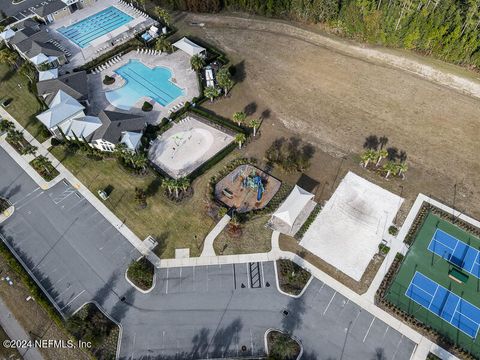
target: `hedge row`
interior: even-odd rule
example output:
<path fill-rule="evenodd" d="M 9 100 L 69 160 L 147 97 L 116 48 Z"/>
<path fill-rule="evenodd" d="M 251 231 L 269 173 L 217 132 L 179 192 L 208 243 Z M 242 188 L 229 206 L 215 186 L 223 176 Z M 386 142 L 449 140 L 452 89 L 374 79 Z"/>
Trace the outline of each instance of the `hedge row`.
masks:
<path fill-rule="evenodd" d="M 242 133 L 246 135 L 250 135 L 248 129 L 241 127 L 237 125 L 231 120 L 220 116 L 204 108 L 200 107 L 191 107 L 190 110 L 192 112 L 206 118 L 214 123 L 227 128 L 237 133 Z"/>
<path fill-rule="evenodd" d="M 307 219 L 295 235 L 296 240 L 301 240 L 306 232 L 322 209 L 321 205 L 317 203 L 315 207 L 308 217 Z"/>

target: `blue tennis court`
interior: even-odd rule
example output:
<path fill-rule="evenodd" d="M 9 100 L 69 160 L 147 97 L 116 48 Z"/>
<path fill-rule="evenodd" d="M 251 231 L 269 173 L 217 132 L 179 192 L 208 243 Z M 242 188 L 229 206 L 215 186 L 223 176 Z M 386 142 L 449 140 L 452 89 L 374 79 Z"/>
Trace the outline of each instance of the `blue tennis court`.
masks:
<path fill-rule="evenodd" d="M 480 309 L 453 293 L 419 272 L 416 272 L 411 281 L 405 295 L 420 305 L 424 307 L 467 335 L 474 339 L 476 338 L 480 324 Z"/>
<path fill-rule="evenodd" d="M 129 22 L 133 19 L 132 17 L 113 6 L 107 8 L 67 27 L 63 27 L 58 29 L 59 32 L 73 42 L 82 48 L 89 46 L 90 42 L 112 31 Z"/>
<path fill-rule="evenodd" d="M 480 278 L 480 253 L 478 250 L 459 240 L 453 236 L 439 229 L 437 229 L 427 249 L 440 256 L 455 265 L 478 278 Z"/>

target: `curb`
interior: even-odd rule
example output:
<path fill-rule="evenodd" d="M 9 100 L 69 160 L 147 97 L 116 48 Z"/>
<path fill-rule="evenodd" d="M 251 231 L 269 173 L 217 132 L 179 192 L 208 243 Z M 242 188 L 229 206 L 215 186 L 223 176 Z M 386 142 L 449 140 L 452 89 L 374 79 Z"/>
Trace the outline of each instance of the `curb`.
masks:
<path fill-rule="evenodd" d="M 304 350 L 303 345 L 300 340 L 296 337 L 281 330 L 273 328 L 268 328 L 270 329 L 267 329 L 264 335 L 264 340 L 265 352 L 268 356 L 269 353 L 268 348 L 268 334 L 273 331 L 274 331 L 290 336 L 293 340 L 297 342 L 300 347 L 300 352 L 296 359 L 296 360 L 300 360 L 303 354 Z"/>
<path fill-rule="evenodd" d="M 296 262 L 291 260 L 287 258 L 278 258 L 280 259 L 274 261 L 274 267 L 276 278 L 276 283 L 277 289 L 281 294 L 294 298 L 300 298 L 305 292 L 308 287 L 312 281 L 314 277 L 312 273 L 307 269 L 306 269 L 302 266 L 298 265 Z M 308 271 L 310 275 L 310 277 L 300 293 L 301 294 L 295 295 L 291 294 L 281 290 L 279 283 L 279 279 L 277 265 L 277 261 L 282 259 L 291 261 L 299 266 L 306 271 Z"/>
<path fill-rule="evenodd" d="M 11 206 L 1 213 L 0 214 L 0 224 L 7 220 L 11 215 L 13 215 L 15 208 L 12 204 Z M 6 201 L 10 204 L 11 204 L 7 199 Z"/>
<path fill-rule="evenodd" d="M 148 294 L 149 293 L 155 288 L 156 284 L 156 267 L 152 264 L 154 267 L 154 272 L 152 281 L 152 285 L 149 289 L 145 290 L 142 289 L 133 283 L 133 281 L 128 278 L 128 267 L 125 271 L 124 277 L 127 282 L 128 283 L 138 291 L 144 294 Z M 140 258 L 136 260 L 136 261 L 140 260 L 143 256 L 140 257 Z"/>

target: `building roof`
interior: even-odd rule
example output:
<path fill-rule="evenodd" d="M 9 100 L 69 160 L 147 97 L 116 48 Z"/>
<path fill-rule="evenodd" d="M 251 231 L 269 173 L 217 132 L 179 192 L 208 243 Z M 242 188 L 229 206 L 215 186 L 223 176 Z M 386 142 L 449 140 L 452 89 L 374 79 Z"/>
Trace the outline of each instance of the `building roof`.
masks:
<path fill-rule="evenodd" d="M 123 134 L 120 142 L 126 145 L 128 149 L 132 150 L 136 150 L 140 144 L 141 139 L 142 137 L 142 133 L 140 132 L 133 132 L 127 131 L 123 133 Z"/>
<path fill-rule="evenodd" d="M 184 36 L 183 38 L 173 44 L 173 46 L 174 46 L 190 55 L 191 56 L 199 54 L 205 51 L 206 49 L 196 44 Z"/>
<path fill-rule="evenodd" d="M 58 78 L 58 69 L 56 68 L 52 68 L 54 69 L 51 69 L 43 71 L 38 71 L 40 83 L 41 82 L 47 80 L 55 79 Z M 38 88 L 38 83 L 37 86 Z"/>
<path fill-rule="evenodd" d="M 86 71 L 80 71 L 78 72 L 74 72 L 70 74 L 63 75 L 57 78 L 54 78 L 47 80 L 37 82 L 37 91 L 39 95 L 44 97 L 46 102 L 49 103 L 60 89 L 78 101 L 86 100 L 88 97 L 88 85 Z"/>
<path fill-rule="evenodd" d="M 80 112 L 83 112 L 84 108 L 79 102 L 69 95 L 61 90 L 59 90 L 54 97 L 49 105 L 49 109 L 36 116 L 46 127 L 50 129 L 56 126 L 61 123 L 65 120 Z"/>
<path fill-rule="evenodd" d="M 76 137 L 80 139 L 84 138 L 87 140 L 97 129 L 101 127 L 102 123 L 98 117 L 90 116 L 84 116 L 67 121 L 59 125 L 65 135 L 69 137 Z"/>
<path fill-rule="evenodd" d="M 93 137 L 93 140 L 102 139 L 116 145 L 121 141 L 124 132 L 142 132 L 145 126 L 145 120 L 142 116 L 138 115 L 113 111 L 103 110 L 98 116 L 102 122 L 102 126 L 96 131 Z"/>
<path fill-rule="evenodd" d="M 52 44 L 49 42 L 51 38 L 50 34 L 45 30 L 37 31 L 34 29 L 28 27 L 18 32 L 10 39 L 10 43 L 14 44 L 23 54 L 30 59 L 40 54 L 43 54 L 48 57 L 59 57 L 64 56 L 64 53 Z"/>
<path fill-rule="evenodd" d="M 16 45 L 28 39 L 39 31 L 40 30 L 29 27 L 27 27 L 19 31 L 16 31 L 14 36 L 10 38 L 9 42 L 12 44 Z"/>
<path fill-rule="evenodd" d="M 68 6 L 65 3 L 60 0 L 53 0 L 55 1 L 41 3 L 44 5 L 41 5 L 32 9 L 33 12 L 38 15 L 38 16 L 43 18 L 49 15 L 66 7 Z"/>
<path fill-rule="evenodd" d="M 8 40 L 14 37 L 15 33 L 16 32 L 11 29 L 9 28 L 10 29 L 5 29 L 4 31 L 0 33 L 0 39 L 4 40 Z"/>
<path fill-rule="evenodd" d="M 291 227 L 294 225 L 296 219 L 301 212 L 305 207 L 309 201 L 313 199 L 314 195 L 301 188 L 296 184 L 292 191 L 282 204 L 272 216 L 282 221 Z"/>

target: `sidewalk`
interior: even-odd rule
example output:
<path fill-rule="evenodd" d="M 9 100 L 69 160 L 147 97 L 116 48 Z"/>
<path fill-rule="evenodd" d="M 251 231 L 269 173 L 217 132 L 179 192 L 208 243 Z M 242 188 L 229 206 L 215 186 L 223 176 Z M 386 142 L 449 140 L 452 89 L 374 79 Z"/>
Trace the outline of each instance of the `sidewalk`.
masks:
<path fill-rule="evenodd" d="M 204 246 L 201 255 L 201 257 L 211 256 L 215 256 L 216 254 L 214 250 L 213 245 L 215 239 L 222 231 L 228 224 L 230 222 L 231 218 L 227 213 L 216 225 L 210 232 L 207 236 L 204 241 Z"/>

